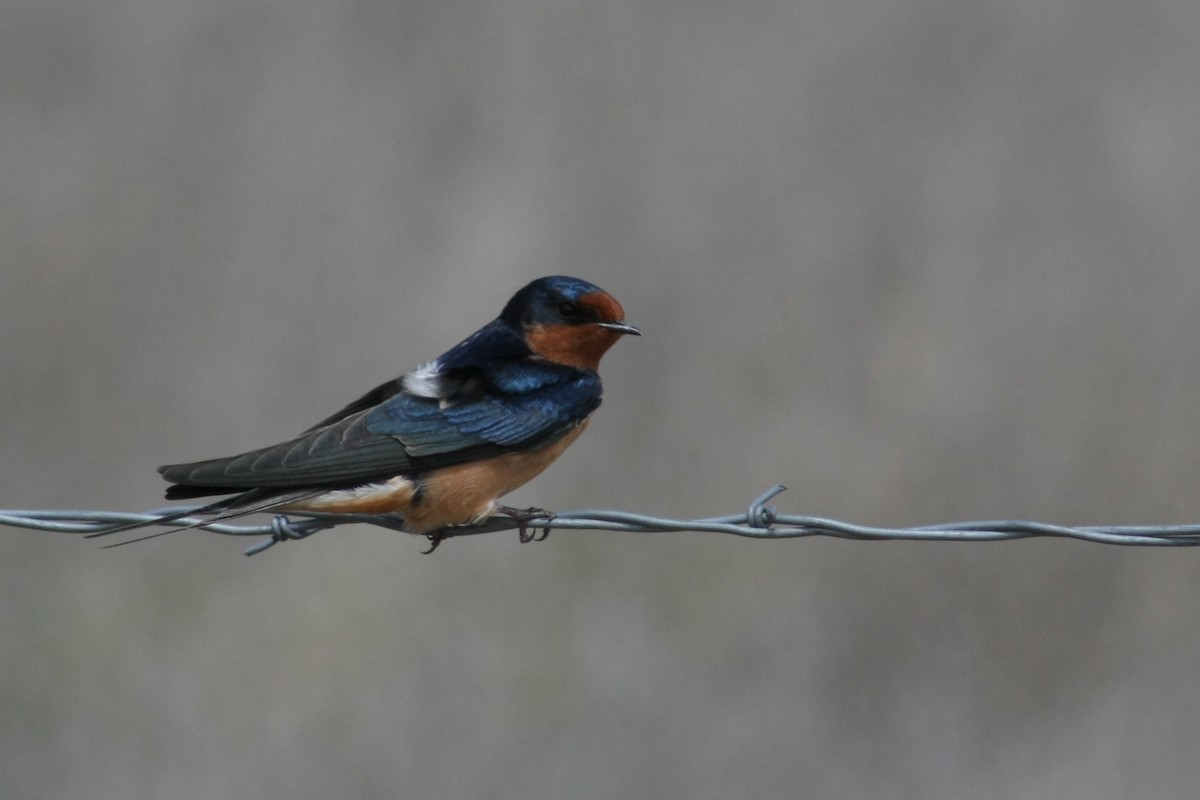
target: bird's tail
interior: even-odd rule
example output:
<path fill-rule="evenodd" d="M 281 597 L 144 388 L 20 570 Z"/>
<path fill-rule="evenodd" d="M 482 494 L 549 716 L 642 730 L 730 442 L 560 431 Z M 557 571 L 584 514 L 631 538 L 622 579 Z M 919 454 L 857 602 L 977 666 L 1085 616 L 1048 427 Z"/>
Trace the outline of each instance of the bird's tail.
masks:
<path fill-rule="evenodd" d="M 110 548 L 142 541 L 175 532 L 203 526 L 256 513 L 274 510 L 321 493 L 309 490 L 280 492 L 276 489 L 253 489 L 209 504 L 197 509 L 187 509 L 169 513 L 152 519 L 119 524 L 89 534 L 84 538 L 95 538 L 157 525 L 163 525 L 194 516 L 202 516 L 208 518 L 190 524 L 171 527 L 166 530 L 105 546 Z"/>

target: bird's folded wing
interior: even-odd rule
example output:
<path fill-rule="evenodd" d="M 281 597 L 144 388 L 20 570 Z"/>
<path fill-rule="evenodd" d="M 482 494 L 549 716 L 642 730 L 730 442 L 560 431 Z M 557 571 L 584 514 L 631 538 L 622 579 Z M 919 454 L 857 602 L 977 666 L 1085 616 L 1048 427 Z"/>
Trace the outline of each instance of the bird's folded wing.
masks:
<path fill-rule="evenodd" d="M 352 485 L 498 455 L 505 452 L 533 450 L 552 443 L 571 431 L 600 404 L 600 384 L 594 375 L 580 374 L 568 380 L 543 384 L 532 391 L 510 394 L 492 392 L 449 400 L 419 397 L 400 391 L 378 406 L 351 414 L 330 425 L 310 431 L 284 443 L 227 458 L 164 466 L 159 471 L 168 481 L 189 486 L 222 487 L 232 491 L 245 488 Z"/>

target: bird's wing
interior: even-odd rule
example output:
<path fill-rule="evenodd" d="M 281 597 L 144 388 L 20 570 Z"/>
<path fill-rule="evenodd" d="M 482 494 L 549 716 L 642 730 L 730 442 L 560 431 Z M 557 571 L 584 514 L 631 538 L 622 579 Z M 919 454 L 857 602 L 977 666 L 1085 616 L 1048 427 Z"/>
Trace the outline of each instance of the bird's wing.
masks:
<path fill-rule="evenodd" d="M 425 389 L 413 392 L 422 396 L 446 398 L 463 389 L 463 384 L 484 373 L 488 366 L 526 358 L 531 354 L 523 338 L 510 328 L 497 320 L 485 326 L 438 358 L 399 378 L 387 381 L 305 431 L 304 435 L 344 420 L 354 414 L 377 406 L 405 390 L 421 386 Z"/>
<path fill-rule="evenodd" d="M 305 430 L 302 435 L 308 434 L 344 420 L 357 413 L 371 408 L 382 403 L 402 391 L 401 379 L 393 379 L 377 387 L 325 419 Z"/>
<path fill-rule="evenodd" d="M 233 491 L 251 488 L 291 488 L 348 486 L 494 456 L 505 452 L 535 450 L 565 436 L 600 404 L 600 379 L 593 373 L 568 367 L 515 365 L 478 380 L 466 381 L 475 391 L 444 398 L 421 397 L 404 391 L 393 392 L 381 404 L 348 414 L 331 424 L 307 432 L 287 442 L 232 457 L 161 467 L 159 472 L 171 483 Z"/>

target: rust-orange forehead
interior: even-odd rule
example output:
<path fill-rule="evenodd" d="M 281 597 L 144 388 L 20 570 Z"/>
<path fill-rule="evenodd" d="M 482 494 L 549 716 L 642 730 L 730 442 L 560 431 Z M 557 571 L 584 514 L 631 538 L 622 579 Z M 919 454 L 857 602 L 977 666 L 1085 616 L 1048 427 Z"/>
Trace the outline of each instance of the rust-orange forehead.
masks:
<path fill-rule="evenodd" d="M 585 294 L 580 296 L 579 301 L 580 305 L 591 310 L 603 321 L 624 321 L 624 310 L 617 300 L 605 291 L 600 290 Z"/>

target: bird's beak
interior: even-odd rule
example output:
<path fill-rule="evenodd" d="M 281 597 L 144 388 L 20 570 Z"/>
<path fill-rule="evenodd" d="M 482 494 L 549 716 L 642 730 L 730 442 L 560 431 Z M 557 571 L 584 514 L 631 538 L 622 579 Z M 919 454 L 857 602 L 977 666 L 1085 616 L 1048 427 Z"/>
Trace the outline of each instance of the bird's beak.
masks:
<path fill-rule="evenodd" d="M 636 335 L 640 336 L 641 332 L 637 327 L 622 321 L 618 322 L 601 322 L 596 324 L 600 327 L 615 331 L 621 334 Z"/>

